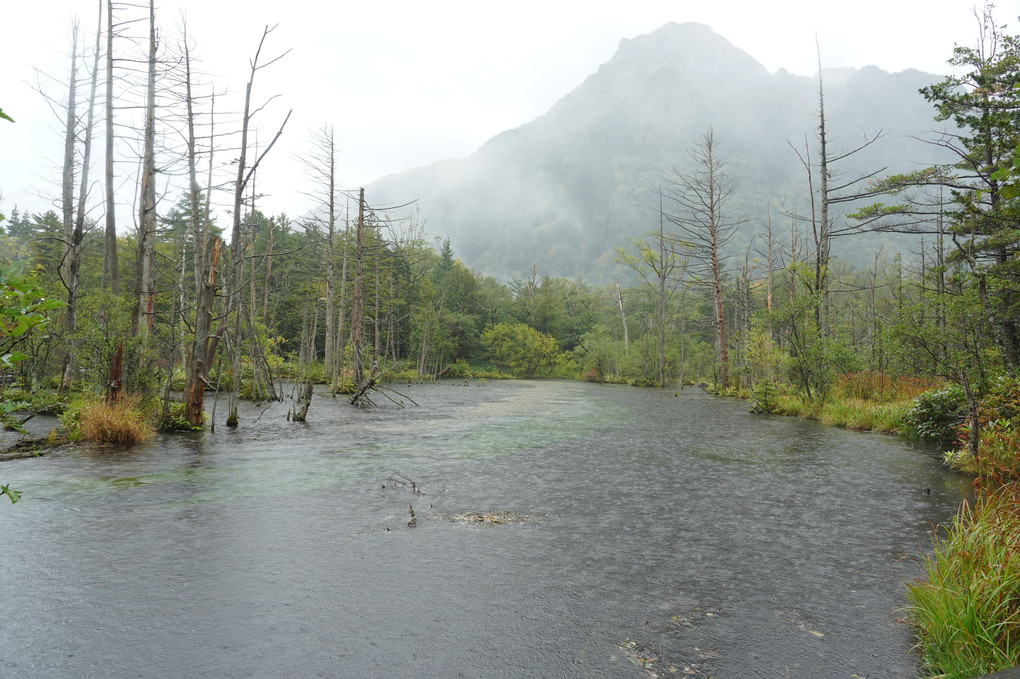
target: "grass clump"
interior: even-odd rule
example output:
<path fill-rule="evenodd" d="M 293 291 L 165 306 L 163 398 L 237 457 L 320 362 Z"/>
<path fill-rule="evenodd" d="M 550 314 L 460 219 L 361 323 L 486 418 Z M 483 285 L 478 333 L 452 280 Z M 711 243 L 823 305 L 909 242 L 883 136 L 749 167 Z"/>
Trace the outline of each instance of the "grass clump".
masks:
<path fill-rule="evenodd" d="M 139 398 L 126 396 L 112 403 L 102 399 L 87 398 L 76 403 L 63 414 L 62 421 L 67 430 L 70 440 L 96 444 L 131 444 L 143 442 L 150 439 L 154 434 L 154 429 L 139 408 Z"/>
<path fill-rule="evenodd" d="M 950 528 L 946 539 L 935 543 L 933 555 L 924 560 L 926 580 L 909 584 L 907 615 L 917 631 L 922 660 L 930 672 L 946 679 L 966 679 L 1020 665 L 1020 503 L 1020 485 L 1010 484 L 980 498 L 973 505 L 965 504 Z"/>
<path fill-rule="evenodd" d="M 855 398 L 842 398 L 844 399 L 827 401 L 822 407 L 818 417 L 824 424 L 858 430 L 891 433 L 899 433 L 902 428 L 903 419 L 910 406 L 909 402 L 879 402 Z"/>

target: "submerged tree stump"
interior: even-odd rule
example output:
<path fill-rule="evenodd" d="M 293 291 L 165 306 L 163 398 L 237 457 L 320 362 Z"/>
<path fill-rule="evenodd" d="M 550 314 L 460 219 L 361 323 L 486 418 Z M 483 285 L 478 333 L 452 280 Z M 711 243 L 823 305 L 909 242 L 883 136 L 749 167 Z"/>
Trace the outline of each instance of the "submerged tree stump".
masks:
<path fill-rule="evenodd" d="M 305 422 L 312 397 L 313 391 L 313 386 L 310 382 L 300 386 L 294 411 L 293 412 L 292 421 L 297 422 Z"/>

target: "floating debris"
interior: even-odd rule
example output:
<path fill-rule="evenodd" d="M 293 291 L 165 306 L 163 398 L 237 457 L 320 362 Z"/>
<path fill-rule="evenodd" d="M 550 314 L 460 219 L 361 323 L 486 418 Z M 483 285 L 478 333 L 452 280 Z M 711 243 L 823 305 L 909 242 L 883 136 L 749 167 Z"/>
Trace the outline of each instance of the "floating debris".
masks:
<path fill-rule="evenodd" d="M 655 650 L 650 647 L 632 640 L 626 639 L 619 647 L 631 662 L 645 669 L 653 669 L 653 665 L 661 660 L 660 656 Z"/>

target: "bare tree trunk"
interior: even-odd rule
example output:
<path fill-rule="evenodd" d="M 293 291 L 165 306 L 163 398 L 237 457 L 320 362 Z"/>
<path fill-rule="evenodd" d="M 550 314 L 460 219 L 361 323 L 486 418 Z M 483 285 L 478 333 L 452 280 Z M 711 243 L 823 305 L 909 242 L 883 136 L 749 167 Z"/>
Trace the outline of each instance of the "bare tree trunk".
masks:
<path fill-rule="evenodd" d="M 381 338 L 382 334 L 381 315 L 381 267 L 380 258 L 376 256 L 374 271 L 374 300 L 373 339 L 374 343 L 373 352 L 373 365 L 377 365 L 380 359 L 381 351 Z"/>
<path fill-rule="evenodd" d="M 63 166 L 61 187 L 62 221 L 64 256 L 61 262 L 61 277 L 66 281 L 67 257 L 74 220 L 74 198 L 75 154 L 77 115 L 76 107 L 77 93 L 77 66 L 78 24 L 75 23 L 72 30 L 72 44 L 69 91 L 66 109 L 65 138 Z"/>
<path fill-rule="evenodd" d="M 186 98 L 188 137 L 187 157 L 189 180 L 189 228 L 194 246 L 195 322 L 191 345 L 186 354 L 184 402 L 185 419 L 191 427 L 198 428 L 204 426 L 204 396 L 217 343 L 210 339 L 216 288 L 216 274 L 222 249 L 222 240 L 217 237 L 209 238 L 209 215 L 213 162 L 212 144 L 210 143 L 207 183 L 204 205 L 200 203 L 202 191 L 197 179 L 198 161 L 195 125 L 194 98 L 192 92 L 190 49 L 185 25 L 184 40 Z M 213 112 L 215 97 L 214 92 L 210 114 L 210 139 L 214 138 L 214 119 Z"/>
<path fill-rule="evenodd" d="M 335 260 L 336 224 L 335 147 L 332 129 L 323 131 L 323 140 L 327 154 L 326 161 L 328 174 L 327 178 L 328 192 L 327 239 L 326 296 L 325 303 L 326 325 L 326 338 L 324 359 L 328 378 L 331 384 L 335 378 L 336 354 L 339 344 L 335 328 L 336 320 L 336 264 Z"/>
<path fill-rule="evenodd" d="M 111 363 L 110 374 L 110 378 L 107 384 L 106 395 L 106 403 L 115 403 L 119 401 L 121 396 L 123 386 L 121 381 L 123 358 L 123 339 L 119 342 Z"/>
<path fill-rule="evenodd" d="M 135 289 L 137 305 L 132 324 L 132 334 L 148 337 L 151 332 L 154 300 L 154 266 L 156 221 L 155 192 L 156 169 L 155 164 L 155 88 L 156 54 L 157 46 L 155 26 L 154 0 L 149 1 L 149 45 L 146 111 L 144 135 L 144 145 L 140 201 L 138 247 L 136 263 Z"/>
<path fill-rule="evenodd" d="M 183 29 L 184 42 L 183 46 L 185 74 L 185 100 L 187 121 L 187 156 L 189 187 L 188 199 L 189 213 L 188 231 L 192 240 L 194 252 L 193 256 L 194 284 L 196 298 L 200 295 L 203 285 L 203 265 L 205 257 L 206 240 L 204 230 L 205 219 L 200 206 L 201 189 L 197 179 L 197 141 L 195 127 L 194 99 L 192 89 L 192 81 L 190 51 L 186 23 Z"/>
<path fill-rule="evenodd" d="M 105 131 L 106 144 L 105 171 L 106 204 L 103 273 L 103 285 L 115 296 L 119 294 L 119 276 L 117 254 L 117 241 L 115 211 L 114 163 L 114 144 L 113 85 L 114 81 L 113 68 L 113 37 L 114 33 L 113 12 L 113 3 L 108 0 L 107 5 L 106 87 L 105 108 L 106 112 Z"/>
<path fill-rule="evenodd" d="M 294 410 L 291 419 L 295 422 L 305 422 L 307 418 L 307 414 L 313 394 L 313 385 L 309 382 L 300 385 Z"/>
<path fill-rule="evenodd" d="M 77 370 L 75 333 L 77 328 L 77 307 L 82 249 L 84 245 L 85 211 L 88 189 L 88 182 L 94 119 L 95 102 L 97 89 L 101 39 L 102 2 L 100 1 L 92 76 L 83 150 L 82 170 L 80 178 L 77 211 L 68 247 L 66 284 L 68 293 L 66 312 L 66 324 L 67 336 L 61 382 L 61 391 L 65 392 L 70 388 Z"/>
<path fill-rule="evenodd" d="M 364 382 L 364 370 L 361 353 L 362 307 L 362 285 L 364 262 L 364 189 L 361 187 L 359 194 L 359 211 L 357 223 L 357 241 L 355 257 L 355 275 L 352 304 L 351 339 L 353 368 L 353 380 L 356 387 Z"/>
<path fill-rule="evenodd" d="M 713 288 L 716 322 L 716 337 L 718 357 L 722 370 L 722 382 L 724 386 L 729 384 L 729 367 L 728 346 L 725 321 L 721 280 L 721 271 L 718 250 L 714 249 L 712 259 Z"/>
<path fill-rule="evenodd" d="M 266 258 L 266 269 L 264 283 L 264 291 L 262 309 L 262 324 L 268 327 L 268 316 L 271 282 L 271 273 L 273 257 L 274 237 L 274 224 L 271 219 L 268 225 L 268 234 Z"/>
<path fill-rule="evenodd" d="M 627 319 L 624 307 L 624 301 L 619 281 L 617 280 L 615 285 L 616 289 L 616 293 L 623 329 L 624 351 L 625 355 L 627 353 L 629 345 L 629 337 Z"/>
<path fill-rule="evenodd" d="M 241 306 L 244 256 L 243 247 L 242 219 L 244 212 L 244 193 L 260 163 L 281 135 L 291 114 L 290 111 L 273 139 L 249 168 L 247 164 L 248 134 L 253 114 L 251 110 L 251 94 L 255 76 L 258 70 L 273 63 L 283 55 L 263 65 L 258 64 L 264 42 L 272 29 L 267 26 L 264 30 L 254 57 L 250 63 L 250 76 L 246 84 L 244 109 L 242 123 L 237 176 L 234 188 L 233 215 L 230 249 L 231 264 L 228 271 L 226 311 L 221 328 L 214 335 L 219 336 L 229 328 L 230 315 L 235 314 L 234 332 L 227 348 L 233 352 L 232 387 L 226 424 L 232 427 L 238 425 L 238 414 L 237 410 L 240 386 L 240 363 L 242 319 Z"/>
<path fill-rule="evenodd" d="M 830 246 L 831 240 L 829 214 L 829 165 L 827 149 L 826 122 L 824 107 L 824 94 L 820 55 L 818 59 L 819 103 L 819 158 L 821 205 L 817 246 L 815 286 L 816 298 L 816 305 L 815 309 L 817 326 L 820 333 L 827 334 L 827 315 L 829 298 L 828 291 L 828 271 L 830 263 Z"/>
<path fill-rule="evenodd" d="M 216 288 L 215 279 L 222 241 L 214 237 L 211 242 L 203 247 L 203 259 L 201 265 L 203 270 L 202 285 L 197 295 L 195 331 L 188 363 L 184 396 L 185 400 L 185 418 L 192 427 L 202 427 L 204 420 L 204 395 L 206 384 L 207 364 L 211 362 L 208 354 L 212 312 Z"/>
<path fill-rule="evenodd" d="M 340 299 L 336 333 L 336 362 L 335 374 L 339 381 L 342 392 L 344 380 L 344 363 L 345 311 L 344 305 L 346 298 L 347 271 L 349 258 L 349 245 L 346 225 L 343 250 L 339 298 Z"/>

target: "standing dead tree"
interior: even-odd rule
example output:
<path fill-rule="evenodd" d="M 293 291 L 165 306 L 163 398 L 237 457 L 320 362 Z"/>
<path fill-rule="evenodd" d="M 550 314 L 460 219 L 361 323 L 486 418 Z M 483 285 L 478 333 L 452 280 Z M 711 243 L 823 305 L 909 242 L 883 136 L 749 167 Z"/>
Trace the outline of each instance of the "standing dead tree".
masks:
<path fill-rule="evenodd" d="M 884 189 L 866 188 L 862 190 L 859 186 L 885 172 L 886 167 L 861 175 L 856 175 L 850 178 L 838 172 L 838 165 L 864 151 L 882 137 L 882 131 L 866 136 L 861 144 L 847 151 L 833 154 L 830 148 L 824 102 L 824 92 L 820 52 L 819 48 L 818 57 L 818 158 L 817 169 L 812 164 L 809 145 L 806 140 L 803 152 L 791 144 L 807 174 L 810 203 L 810 213 L 806 219 L 811 225 L 816 254 L 814 284 L 816 325 L 819 333 L 825 334 L 827 330 L 827 311 L 829 307 L 829 272 L 831 256 L 831 242 L 834 237 L 860 232 L 859 226 L 836 228 L 833 212 L 835 206 L 872 198 L 884 192 Z"/>
<path fill-rule="evenodd" d="M 714 311 L 714 322 L 717 358 L 721 371 L 721 384 L 729 385 L 729 368 L 728 343 L 723 305 L 722 272 L 723 267 L 722 252 L 743 220 L 730 218 L 726 213 L 727 204 L 734 187 L 723 169 L 723 163 L 717 152 L 717 146 L 713 130 L 709 130 L 703 134 L 701 142 L 688 151 L 696 166 L 693 170 L 685 172 L 674 169 L 668 196 L 675 209 L 666 217 L 679 228 L 679 238 L 687 246 L 690 257 L 709 278 L 700 281 L 711 288 Z"/>
<path fill-rule="evenodd" d="M 260 40 L 254 56 L 250 61 L 250 72 L 245 91 L 237 174 L 234 186 L 233 215 L 230 246 L 230 261 L 226 289 L 226 306 L 223 331 L 228 332 L 227 350 L 231 354 L 232 376 L 232 386 L 228 409 L 227 426 L 237 426 L 241 371 L 241 333 L 243 314 L 241 307 L 243 303 L 244 240 L 242 228 L 245 208 L 244 197 L 260 164 L 282 134 L 292 112 L 288 112 L 274 137 L 249 166 L 248 159 L 249 134 L 253 118 L 261 109 L 252 110 L 251 97 L 255 76 L 259 71 L 272 65 L 288 54 L 290 50 L 264 63 L 260 61 L 265 41 L 274 28 L 266 26 Z M 233 328 L 229 325 L 232 314 L 234 318 Z"/>
<path fill-rule="evenodd" d="M 394 397 L 404 398 L 414 403 L 409 397 L 379 384 L 380 379 L 389 369 L 381 368 L 380 337 L 382 330 L 380 307 L 380 264 L 377 256 L 373 264 L 375 289 L 373 301 L 374 311 L 372 322 L 373 334 L 372 354 L 367 371 L 363 345 L 365 298 L 364 282 L 365 274 L 365 267 L 369 249 L 366 243 L 366 206 L 363 187 L 359 191 L 359 203 L 356 227 L 355 266 L 354 282 L 351 302 L 352 306 L 350 343 L 352 358 L 352 376 L 355 387 L 351 402 L 355 405 L 376 405 L 369 396 L 370 391 L 381 395 L 392 402 L 402 406 L 403 402 Z"/>
<path fill-rule="evenodd" d="M 63 260 L 59 272 L 67 292 L 67 301 L 65 309 L 65 326 L 66 338 L 61 376 L 61 390 L 66 392 L 70 387 L 76 372 L 75 339 L 80 280 L 80 270 L 85 238 L 85 219 L 86 205 L 89 189 L 89 174 L 94 123 L 94 115 L 101 41 L 102 5 L 100 1 L 88 106 L 84 126 L 79 175 L 77 203 L 74 202 L 75 171 L 78 166 L 76 149 L 80 119 L 76 108 L 77 72 L 77 24 L 73 30 L 72 62 L 66 115 L 64 167 L 62 177 L 62 200 L 65 247 Z"/>
<path fill-rule="evenodd" d="M 135 285 L 136 306 L 132 320 L 132 334 L 147 337 L 151 334 L 154 300 L 154 262 L 157 219 L 156 208 L 156 166 L 155 157 L 157 41 L 156 34 L 154 0 L 149 0 L 149 13 L 148 51 L 142 172 L 140 180 L 140 190 Z"/>

